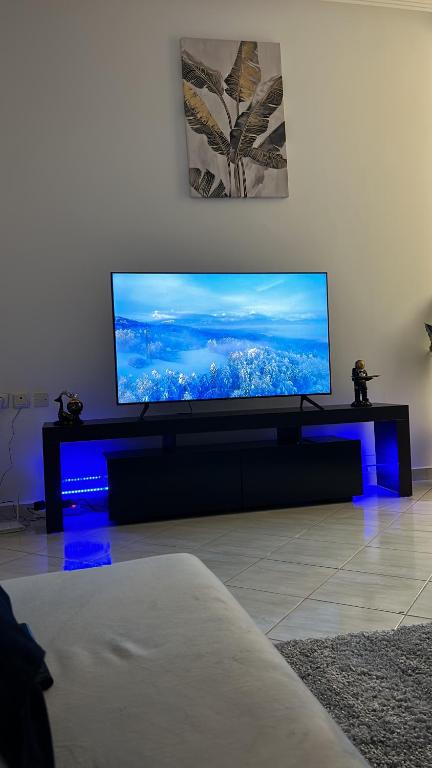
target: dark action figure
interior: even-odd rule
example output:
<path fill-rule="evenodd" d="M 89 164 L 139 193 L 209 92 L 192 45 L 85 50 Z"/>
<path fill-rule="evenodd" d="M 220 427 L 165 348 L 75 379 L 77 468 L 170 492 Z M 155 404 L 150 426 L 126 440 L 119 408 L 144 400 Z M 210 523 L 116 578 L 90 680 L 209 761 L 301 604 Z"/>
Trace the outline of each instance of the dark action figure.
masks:
<path fill-rule="evenodd" d="M 372 405 L 368 398 L 367 387 L 367 382 L 379 375 L 373 375 L 369 376 L 365 368 L 365 361 L 360 359 L 355 362 L 355 366 L 352 370 L 352 380 L 354 383 L 354 389 L 355 399 L 351 406 L 352 407 L 371 407 Z"/>
<path fill-rule="evenodd" d="M 430 346 L 429 348 L 432 353 L 432 324 L 425 323 L 425 328 L 427 332 L 429 338 Z"/>
<path fill-rule="evenodd" d="M 80 424 L 81 422 L 80 415 L 83 409 L 83 404 L 79 399 L 77 394 L 73 394 L 67 391 L 62 391 L 55 401 L 59 403 L 58 418 L 57 425 L 67 425 Z M 63 404 L 63 396 L 67 396 L 69 399 L 65 411 Z"/>

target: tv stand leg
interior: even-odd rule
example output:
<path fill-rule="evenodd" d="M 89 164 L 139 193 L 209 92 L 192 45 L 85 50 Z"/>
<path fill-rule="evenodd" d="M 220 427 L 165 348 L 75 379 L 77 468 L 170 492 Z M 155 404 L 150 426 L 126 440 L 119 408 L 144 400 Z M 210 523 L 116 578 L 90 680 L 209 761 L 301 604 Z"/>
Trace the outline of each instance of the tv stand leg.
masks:
<path fill-rule="evenodd" d="M 396 421 L 374 421 L 374 428 L 377 475 L 377 481 L 379 485 L 394 491 L 401 496 L 412 497 L 412 476 L 409 419 Z"/>
<path fill-rule="evenodd" d="M 324 407 L 319 404 L 308 396 L 301 395 L 300 406 L 300 410 L 303 411 L 303 406 L 305 401 L 306 402 L 320 410 L 325 410 Z"/>
<path fill-rule="evenodd" d="M 51 533 L 63 531 L 63 511 L 61 489 L 61 466 L 60 443 L 55 439 L 49 439 L 44 431 L 43 436 L 44 483 L 45 483 L 46 526 L 47 533 Z"/>
<path fill-rule="evenodd" d="M 148 410 L 150 406 L 150 404 L 149 403 L 145 403 L 142 409 L 138 418 L 140 419 L 138 420 L 143 420 L 145 415 Z"/>

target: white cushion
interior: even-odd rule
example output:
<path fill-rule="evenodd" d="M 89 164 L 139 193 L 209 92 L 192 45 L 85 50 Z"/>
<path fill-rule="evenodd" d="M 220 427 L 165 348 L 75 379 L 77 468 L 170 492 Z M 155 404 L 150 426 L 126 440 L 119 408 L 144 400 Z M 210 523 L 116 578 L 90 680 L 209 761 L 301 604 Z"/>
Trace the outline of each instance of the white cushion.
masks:
<path fill-rule="evenodd" d="M 18 621 L 26 621 L 47 653 L 47 662 L 56 682 L 47 697 L 58 768 L 265 768 L 352 768 L 366 764 L 338 727 L 217 578 L 198 559 L 188 554 L 175 554 L 121 563 L 108 567 L 13 579 L 3 584 L 10 595 Z"/>

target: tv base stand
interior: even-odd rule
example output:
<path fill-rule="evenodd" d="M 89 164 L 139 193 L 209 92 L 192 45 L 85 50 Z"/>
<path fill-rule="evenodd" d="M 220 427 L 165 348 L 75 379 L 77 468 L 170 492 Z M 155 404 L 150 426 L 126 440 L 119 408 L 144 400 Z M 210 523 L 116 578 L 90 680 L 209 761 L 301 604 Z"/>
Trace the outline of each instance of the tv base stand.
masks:
<path fill-rule="evenodd" d="M 403 496 L 412 496 L 412 486 L 409 420 L 409 410 L 407 405 L 374 404 L 374 408 L 354 409 L 349 405 L 325 406 L 321 411 L 314 408 L 277 408 L 202 412 L 150 415 L 141 420 L 135 417 L 85 421 L 76 425 L 58 425 L 49 422 L 42 427 L 47 532 L 63 531 L 63 509 L 62 505 L 60 448 L 62 443 L 158 436 L 162 438 L 164 450 L 168 454 L 176 453 L 176 437 L 183 434 L 195 434 L 266 429 L 276 429 L 277 445 L 295 446 L 302 443 L 302 430 L 307 427 L 326 425 L 364 423 L 371 422 L 374 426 L 377 474 L 377 483 Z M 188 468 L 193 483 L 193 465 Z M 215 456 L 216 452 L 209 452 L 209 460 Z"/>
<path fill-rule="evenodd" d="M 149 409 L 150 405 L 149 403 L 145 403 L 140 413 L 138 418 L 139 420 L 143 420 L 145 416 L 145 415 Z"/>
<path fill-rule="evenodd" d="M 300 410 L 303 411 L 303 407 L 305 402 L 309 403 L 311 405 L 317 409 L 320 410 L 324 410 L 324 407 L 319 404 L 308 396 L 302 395 L 301 394 L 300 406 Z"/>

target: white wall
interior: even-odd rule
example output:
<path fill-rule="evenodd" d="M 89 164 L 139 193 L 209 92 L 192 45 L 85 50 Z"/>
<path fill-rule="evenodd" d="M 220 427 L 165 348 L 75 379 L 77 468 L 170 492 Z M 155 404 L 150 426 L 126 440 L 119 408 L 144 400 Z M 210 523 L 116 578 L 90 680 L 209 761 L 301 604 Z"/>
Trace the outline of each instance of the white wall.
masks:
<path fill-rule="evenodd" d="M 0 391 L 48 391 L 54 396 L 64 387 L 78 391 L 86 402 L 86 418 L 119 415 L 115 403 L 109 279 L 109 270 L 325 270 L 329 271 L 334 403 L 351 400 L 350 371 L 355 357 L 366 357 L 369 370 L 383 374 L 370 390 L 374 400 L 411 404 L 414 466 L 432 466 L 432 414 L 431 359 L 422 323 L 432 319 L 432 17 L 428 14 L 305 0 L 219 0 L 213 3 L 197 0 L 2 0 L 0 11 L 0 88 L 1 96 L 0 173 L 1 249 L 0 292 Z M 289 200 L 202 201 L 189 198 L 178 45 L 181 35 L 281 41 L 288 140 Z M 53 409 L 21 412 L 17 422 L 16 465 L 0 495 L 7 497 L 19 488 L 22 499 L 43 498 L 40 447 L 40 421 L 55 417 Z M 0 468 L 7 464 L 6 441 L 12 410 L 0 412 Z M 136 407 L 121 412 L 135 414 Z"/>

